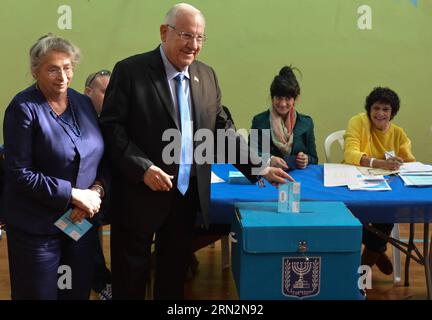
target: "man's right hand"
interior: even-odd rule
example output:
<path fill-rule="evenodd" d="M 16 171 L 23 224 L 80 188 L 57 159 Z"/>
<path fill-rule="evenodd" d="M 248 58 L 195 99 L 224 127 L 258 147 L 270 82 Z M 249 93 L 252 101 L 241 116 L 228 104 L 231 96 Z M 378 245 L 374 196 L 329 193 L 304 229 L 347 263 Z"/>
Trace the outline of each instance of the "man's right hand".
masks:
<path fill-rule="evenodd" d="M 172 182 L 171 181 L 174 177 L 174 176 L 166 174 L 163 170 L 158 167 L 154 165 L 153 165 L 148 168 L 144 174 L 144 179 L 143 177 L 144 182 L 151 190 L 156 191 L 169 191 L 173 186 Z"/>
<path fill-rule="evenodd" d="M 268 167 L 260 174 L 274 186 L 278 186 L 277 185 L 286 183 L 286 180 L 293 181 L 295 180 L 287 173 L 282 169 L 278 168 L 270 167 Z"/>

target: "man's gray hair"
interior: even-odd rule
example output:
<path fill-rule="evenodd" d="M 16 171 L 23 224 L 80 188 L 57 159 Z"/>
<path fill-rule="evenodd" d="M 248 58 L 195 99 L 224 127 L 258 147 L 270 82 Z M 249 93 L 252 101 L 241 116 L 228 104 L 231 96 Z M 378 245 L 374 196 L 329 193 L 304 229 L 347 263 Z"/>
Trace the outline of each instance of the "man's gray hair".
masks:
<path fill-rule="evenodd" d="M 174 24 L 174 23 L 178 17 L 179 17 L 186 11 L 190 12 L 194 12 L 200 15 L 205 26 L 205 20 L 204 16 L 200 10 L 189 4 L 185 3 L 180 3 L 175 5 L 169 10 L 165 16 L 165 24 L 175 25 Z"/>
<path fill-rule="evenodd" d="M 50 33 L 45 35 L 38 39 L 36 43 L 31 47 L 29 52 L 30 60 L 30 65 L 32 73 L 39 67 L 41 61 L 48 52 L 53 51 L 61 52 L 66 54 L 70 56 L 73 67 L 78 64 L 81 56 L 79 48 L 65 39 Z"/>

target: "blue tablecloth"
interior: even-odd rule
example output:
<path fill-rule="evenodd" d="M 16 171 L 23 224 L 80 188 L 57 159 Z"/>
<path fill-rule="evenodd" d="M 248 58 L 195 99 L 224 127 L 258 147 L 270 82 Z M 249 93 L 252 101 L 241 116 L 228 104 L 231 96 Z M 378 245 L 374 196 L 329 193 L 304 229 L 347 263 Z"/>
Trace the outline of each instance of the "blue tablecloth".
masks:
<path fill-rule="evenodd" d="M 432 187 L 419 188 L 413 187 L 405 187 L 399 177 L 395 176 L 390 177 L 389 181 L 392 191 L 351 191 L 346 187 L 323 187 L 323 165 L 311 165 L 303 170 L 294 170 L 289 172 L 295 180 L 301 182 L 301 195 L 302 201 L 342 201 L 358 219 L 364 222 L 389 223 L 432 222 Z M 212 184 L 211 188 L 210 222 L 217 224 L 230 224 L 234 216 L 234 202 L 268 201 L 278 201 L 278 190 L 266 182 L 266 187 L 261 189 L 256 185 L 237 185 L 225 183 Z M 226 181 L 230 170 L 236 170 L 231 164 L 215 164 L 211 167 L 215 174 Z"/>

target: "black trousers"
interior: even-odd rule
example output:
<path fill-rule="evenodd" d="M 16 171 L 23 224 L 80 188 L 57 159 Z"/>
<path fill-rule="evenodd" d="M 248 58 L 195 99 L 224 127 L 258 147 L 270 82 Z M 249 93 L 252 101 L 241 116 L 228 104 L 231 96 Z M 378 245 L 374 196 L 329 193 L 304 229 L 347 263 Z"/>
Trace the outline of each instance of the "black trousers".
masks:
<path fill-rule="evenodd" d="M 366 248 L 373 251 L 381 253 L 385 252 L 386 250 L 387 241 L 379 237 L 365 228 L 363 228 L 363 242 Z M 377 223 L 371 224 L 373 228 L 374 228 L 382 232 L 388 236 L 390 235 L 393 228 L 394 224 L 375 224 Z"/>
<path fill-rule="evenodd" d="M 99 293 L 105 288 L 107 284 L 111 284 L 111 272 L 106 266 L 106 261 L 104 255 L 103 250 L 100 239 L 97 239 L 96 244 L 96 251 L 94 259 L 94 275 L 92 284 L 92 288 L 95 292 Z M 102 226 L 98 226 L 97 228 L 98 232 Z"/>
<path fill-rule="evenodd" d="M 187 192 L 184 196 L 179 193 L 175 185 L 173 186 L 175 194 L 169 214 L 163 224 L 156 232 L 155 242 L 156 260 L 155 278 L 153 292 L 154 299 L 161 300 L 176 300 L 184 298 L 184 283 L 190 256 L 192 240 L 197 209 L 199 204 L 196 179 L 192 178 Z M 150 276 L 150 262 L 153 233 L 138 232 L 117 224 L 113 220 L 111 224 L 111 240 L 112 284 L 113 299 L 145 299 L 146 285 Z M 148 212 L 143 202 L 143 214 L 158 214 L 158 212 Z"/>
<path fill-rule="evenodd" d="M 40 235 L 30 234 L 7 225 L 7 235 L 10 275 L 11 287 L 11 299 L 16 300 L 89 300 L 93 272 L 93 265 L 97 235 L 96 228 L 92 227 L 78 242 L 73 240 L 63 233 L 51 235 Z M 71 278 L 71 288 L 58 288 L 59 277 L 67 274 L 60 266 L 69 267 Z"/>

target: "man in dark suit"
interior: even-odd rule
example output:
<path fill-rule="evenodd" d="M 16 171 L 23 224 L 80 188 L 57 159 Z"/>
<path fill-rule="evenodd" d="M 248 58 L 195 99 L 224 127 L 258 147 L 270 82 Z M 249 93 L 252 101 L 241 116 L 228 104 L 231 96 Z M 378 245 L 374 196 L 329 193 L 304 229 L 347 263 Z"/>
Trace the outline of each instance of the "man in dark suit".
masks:
<path fill-rule="evenodd" d="M 193 134 L 202 129 L 213 132 L 218 128 L 226 129 L 227 117 L 221 106 L 221 95 L 216 76 L 212 68 L 195 60 L 205 40 L 205 21 L 201 12 L 187 4 L 179 4 L 170 9 L 166 16 L 165 21 L 160 27 L 161 45 L 153 51 L 130 57 L 116 64 L 106 93 L 101 118 L 101 124 L 108 154 L 113 164 L 114 177 L 111 230 L 113 289 L 113 299 L 144 299 L 146 282 L 149 276 L 150 248 L 155 233 L 156 265 L 154 299 L 182 299 L 196 213 L 201 212 L 204 223 L 208 225 L 208 212 L 210 196 L 211 163 L 200 163 L 192 158 L 193 150 L 197 150 L 199 143 L 191 141 Z M 163 150 L 171 143 L 162 138 L 167 131 L 174 129 L 181 132 L 181 140 L 175 163 L 168 162 Z M 291 177 L 282 170 L 275 168 L 265 168 L 262 174 L 266 179 L 275 183 L 283 183 Z M 261 166 L 260 159 L 249 157 L 248 163 L 235 165 L 253 182 L 258 178 L 251 175 L 251 168 Z M 237 155 L 248 154 L 247 144 L 241 144 L 239 136 L 235 135 Z"/>

